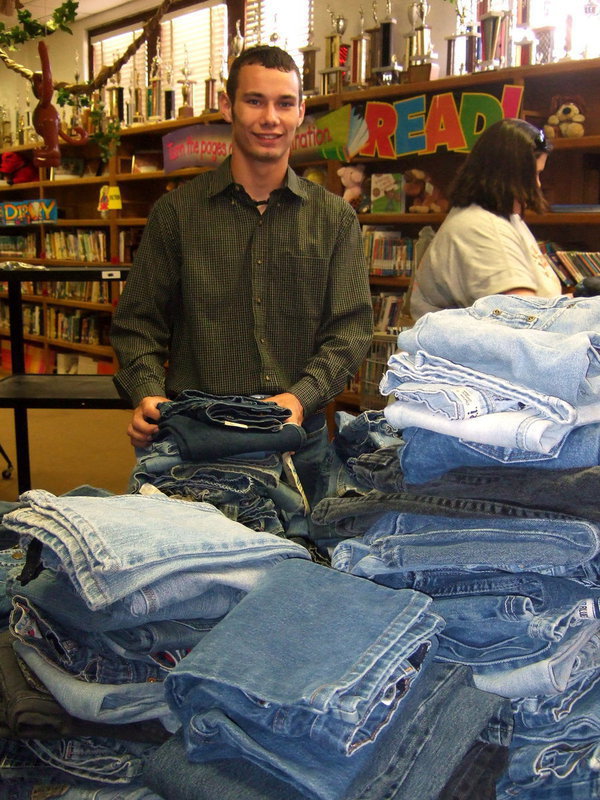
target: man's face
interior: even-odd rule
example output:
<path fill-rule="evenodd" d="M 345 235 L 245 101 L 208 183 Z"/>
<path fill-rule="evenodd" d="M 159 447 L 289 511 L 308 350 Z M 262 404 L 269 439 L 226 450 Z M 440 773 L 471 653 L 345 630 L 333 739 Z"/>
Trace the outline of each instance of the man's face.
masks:
<path fill-rule="evenodd" d="M 233 104 L 226 95 L 221 95 L 221 110 L 226 120 L 232 123 L 232 134 L 234 145 L 246 159 L 263 162 L 277 162 L 287 158 L 296 130 L 304 119 L 304 102 L 299 103 L 300 88 L 296 73 L 266 68 L 258 64 L 249 64 L 240 69 L 238 86 Z"/>

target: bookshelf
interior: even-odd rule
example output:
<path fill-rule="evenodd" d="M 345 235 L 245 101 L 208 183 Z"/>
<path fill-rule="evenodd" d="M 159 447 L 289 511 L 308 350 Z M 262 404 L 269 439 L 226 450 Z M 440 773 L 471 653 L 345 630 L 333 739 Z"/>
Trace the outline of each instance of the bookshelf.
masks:
<path fill-rule="evenodd" d="M 160 163 L 162 137 L 184 126 L 222 122 L 220 115 L 212 113 L 201 116 L 130 127 L 122 131 L 118 151 L 103 168 L 97 151 L 91 143 L 82 148 L 64 145 L 63 158 L 84 160 L 83 177 L 62 175 L 59 180 L 42 169 L 39 181 L 12 186 L 0 185 L 0 201 L 56 198 L 60 212 L 58 220 L 51 225 L 23 226 L 23 230 L 0 225 L 0 237 L 19 234 L 29 237 L 29 254 L 34 237 L 36 256 L 24 259 L 30 263 L 54 266 L 62 264 L 77 267 L 126 267 L 130 264 L 152 204 L 161 195 L 211 166 L 188 167 L 165 174 Z M 562 252 L 600 251 L 600 150 L 600 58 L 511 68 L 388 86 L 378 86 L 307 98 L 308 114 L 318 115 L 348 104 L 363 109 L 371 102 L 394 106 L 421 96 L 427 113 L 434 98 L 452 96 L 460 113 L 462 96 L 481 92 L 499 100 L 506 88 L 523 90 L 519 114 L 540 127 L 545 123 L 554 94 L 570 94 L 575 86 L 586 103 L 585 135 L 576 139 L 557 139 L 542 178 L 544 193 L 550 204 L 562 208 L 541 215 L 527 214 L 526 220 L 538 240 L 553 242 Z M 425 171 L 444 192 L 466 155 L 442 145 L 432 152 L 410 151 L 390 158 L 378 152 L 372 156 L 356 156 L 352 162 L 363 164 L 367 178 L 374 173 L 400 173 L 416 168 Z M 360 225 L 395 230 L 402 239 L 416 241 L 422 228 L 437 229 L 444 218 L 443 212 L 413 213 L 358 213 Z M 76 235 L 81 232 L 102 234 L 106 243 L 103 261 L 86 262 L 70 247 L 69 258 L 52 258 L 45 245 L 46 233 Z M 410 273 L 370 275 L 374 296 L 384 293 L 401 297 L 410 283 Z M 310 164 L 323 168 L 327 187 L 340 194 L 344 193 L 338 171 L 344 162 L 337 159 L 318 159 L 296 165 L 301 174 Z M 104 184 L 119 187 L 123 208 L 102 213 L 97 210 L 100 190 Z M 355 384 L 342 398 L 346 406 L 361 406 Z M 63 343 L 31 341 L 57 351 L 70 349 Z M 47 298 L 39 301 L 45 313 L 59 304 Z M 72 344 L 87 356 L 88 343 Z M 0 320 L 0 341 L 8 335 Z M 74 304 L 86 313 L 85 303 Z M 111 361 L 104 350 L 99 357 Z M 136 156 L 141 171 L 135 171 Z M 63 308 L 70 309 L 70 303 L 62 302 Z M 111 313 L 107 307 L 97 313 Z M 0 307 L 5 297 L 0 292 Z"/>

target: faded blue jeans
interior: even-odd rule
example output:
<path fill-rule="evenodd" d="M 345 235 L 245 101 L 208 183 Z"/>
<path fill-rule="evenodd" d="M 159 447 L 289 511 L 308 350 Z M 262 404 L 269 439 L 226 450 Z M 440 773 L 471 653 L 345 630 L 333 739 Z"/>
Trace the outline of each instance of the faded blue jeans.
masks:
<path fill-rule="evenodd" d="M 342 754 L 349 770 L 356 755 L 384 732 L 419 676 L 421 661 L 440 627 L 440 619 L 427 611 L 431 599 L 417 593 L 395 592 L 312 563 L 293 561 L 275 566 L 259 586 L 242 601 L 164 681 L 168 699 L 183 723 L 188 757 L 197 762 L 241 754 L 304 791 L 310 787 L 320 797 L 319 763 L 327 772 Z M 332 618 L 332 608 L 343 609 L 343 615 Z M 271 652 L 278 652 L 277 662 L 272 661 Z M 357 614 L 362 619 L 359 627 L 354 622 Z"/>
<path fill-rule="evenodd" d="M 160 601 L 164 606 L 181 599 L 176 582 L 170 579 L 182 571 L 196 571 L 207 592 L 216 582 L 247 589 L 260 579 L 258 573 L 283 557 L 309 558 L 303 547 L 267 533 L 256 532 L 226 517 L 213 506 L 206 503 L 192 503 L 157 495 L 117 495 L 105 498 L 75 497 L 57 497 L 43 490 L 29 490 L 21 498 L 27 505 L 5 516 L 4 524 L 21 536 L 21 544 L 26 545 L 35 538 L 42 543 L 42 560 L 49 569 L 65 572 L 91 610 L 100 609 L 162 580 Z M 169 593 L 171 584 L 176 595 Z"/>

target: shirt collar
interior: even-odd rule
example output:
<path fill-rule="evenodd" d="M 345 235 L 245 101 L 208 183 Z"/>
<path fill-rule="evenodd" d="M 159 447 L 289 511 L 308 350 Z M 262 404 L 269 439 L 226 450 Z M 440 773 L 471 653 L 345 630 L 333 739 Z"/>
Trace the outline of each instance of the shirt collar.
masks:
<path fill-rule="evenodd" d="M 211 184 L 209 190 L 209 198 L 228 191 L 232 191 L 236 185 L 231 172 L 231 156 L 228 156 L 211 174 Z M 292 168 L 288 166 L 285 186 L 275 191 L 283 194 L 290 193 L 304 201 L 308 200 L 306 190 L 299 178 Z"/>

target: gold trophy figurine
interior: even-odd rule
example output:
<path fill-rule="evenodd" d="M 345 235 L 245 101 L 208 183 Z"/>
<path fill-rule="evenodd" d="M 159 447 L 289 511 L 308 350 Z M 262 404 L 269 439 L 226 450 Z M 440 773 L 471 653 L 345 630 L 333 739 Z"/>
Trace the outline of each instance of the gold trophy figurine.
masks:
<path fill-rule="evenodd" d="M 183 104 L 178 110 L 178 118 L 194 117 L 193 100 L 193 85 L 196 81 L 190 80 L 191 70 L 189 63 L 189 54 L 185 47 L 184 64 L 180 71 L 184 78 L 177 80 L 181 87 Z"/>

